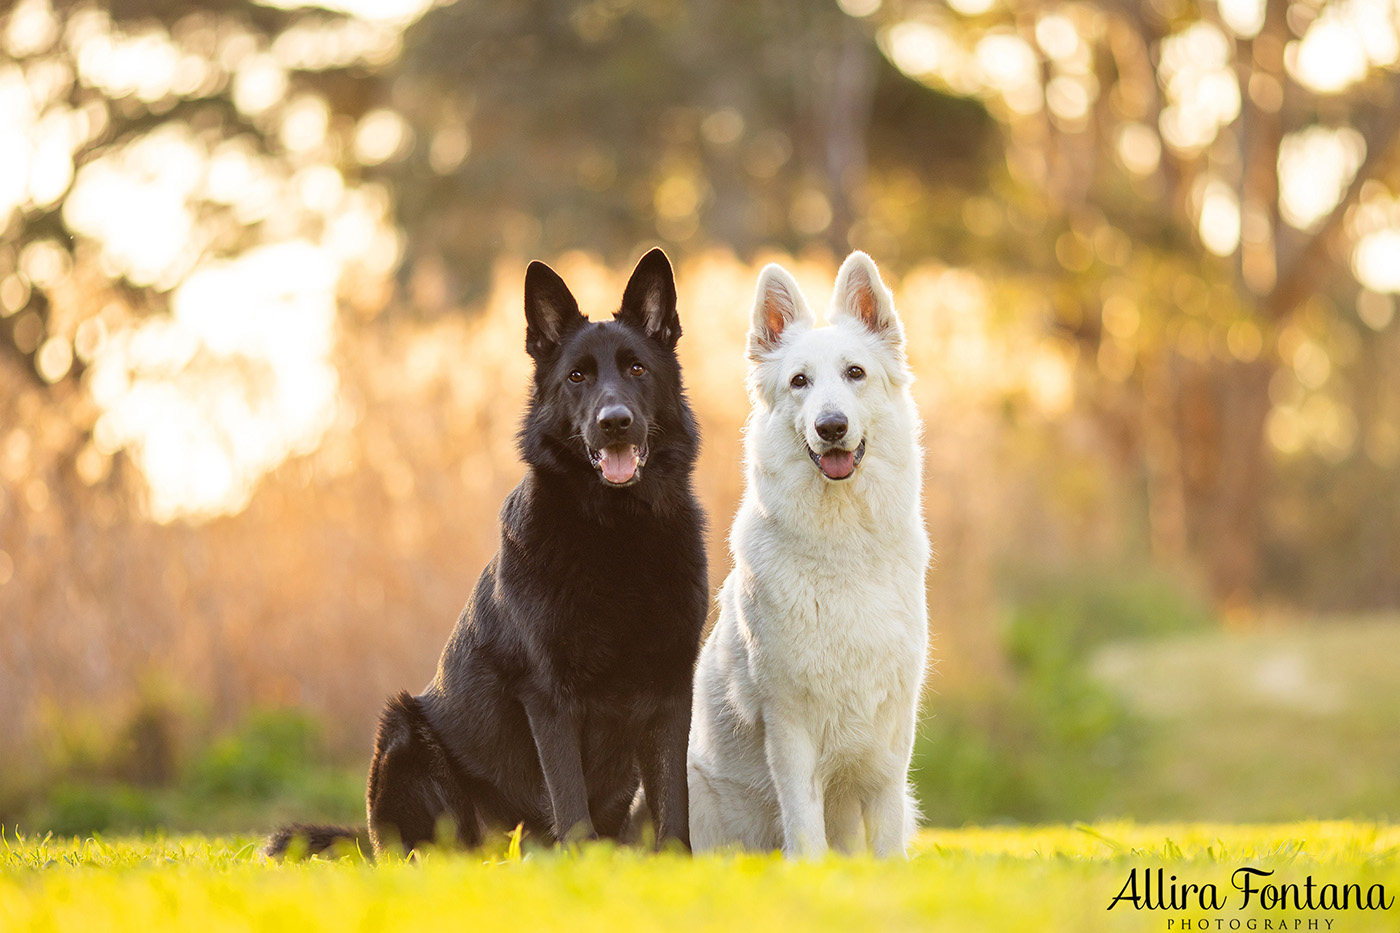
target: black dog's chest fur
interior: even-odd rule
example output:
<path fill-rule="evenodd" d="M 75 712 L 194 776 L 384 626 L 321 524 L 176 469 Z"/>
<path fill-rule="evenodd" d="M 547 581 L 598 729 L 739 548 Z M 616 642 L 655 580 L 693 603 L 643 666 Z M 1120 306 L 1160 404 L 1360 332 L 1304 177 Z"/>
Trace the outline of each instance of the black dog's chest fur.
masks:
<path fill-rule="evenodd" d="M 530 482 L 515 494 L 536 500 L 528 528 L 512 528 L 503 538 L 497 570 L 501 605 L 535 637 L 526 639 L 530 665 L 545 661 L 566 688 L 593 693 L 630 692 L 654 682 L 670 683 L 677 670 L 693 663 L 693 646 L 698 637 L 693 618 L 705 610 L 693 604 L 704 583 L 704 555 L 695 545 L 701 517 L 695 508 L 664 517 L 645 513 L 619 516 L 604 525 L 578 509 L 571 512 L 562 496 L 549 497 Z M 607 497 L 627 493 L 599 490 Z"/>
<path fill-rule="evenodd" d="M 502 512 L 501 550 L 485 571 L 447 646 L 428 694 L 455 695 L 485 668 L 512 694 L 547 692 L 585 706 L 615 704 L 615 698 L 673 691 L 676 677 L 693 666 L 708 597 L 702 540 L 703 520 L 697 507 L 670 516 L 638 515 L 601 525 L 581 510 L 540 491 L 541 481 L 532 474 L 513 492 Z M 621 496 L 629 493 L 600 490 L 604 495 Z"/>

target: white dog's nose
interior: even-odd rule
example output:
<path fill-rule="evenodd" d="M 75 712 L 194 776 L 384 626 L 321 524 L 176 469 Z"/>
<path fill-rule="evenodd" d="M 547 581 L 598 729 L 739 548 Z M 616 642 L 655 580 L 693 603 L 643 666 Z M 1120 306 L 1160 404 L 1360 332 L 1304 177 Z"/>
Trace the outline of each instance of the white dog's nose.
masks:
<path fill-rule="evenodd" d="M 848 421 L 845 415 L 838 412 L 822 414 L 815 422 L 815 428 L 820 438 L 828 442 L 835 442 L 844 437 L 848 429 Z"/>

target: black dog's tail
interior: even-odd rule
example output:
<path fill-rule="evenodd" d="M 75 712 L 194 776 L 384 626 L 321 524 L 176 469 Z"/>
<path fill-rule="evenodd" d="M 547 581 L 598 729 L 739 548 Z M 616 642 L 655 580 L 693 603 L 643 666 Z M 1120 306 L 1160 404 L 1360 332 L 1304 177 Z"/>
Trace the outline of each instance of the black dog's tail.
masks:
<path fill-rule="evenodd" d="M 271 857 L 305 857 L 352 844 L 371 857 L 386 846 L 404 852 L 434 841 L 447 826 L 454 827 L 458 843 L 473 848 L 481 843 L 476 809 L 470 789 L 488 803 L 494 795 L 466 780 L 442 744 L 418 699 L 403 691 L 388 701 L 381 715 L 367 787 L 369 825 L 366 829 L 297 823 L 288 825 L 273 833 L 263 851 Z"/>
<path fill-rule="evenodd" d="M 293 823 L 280 828 L 270 836 L 263 852 L 270 857 L 283 858 L 290 854 L 304 857 L 322 853 L 341 844 L 351 844 L 372 858 L 372 851 L 368 834 L 365 829 L 352 827 Z"/>
<path fill-rule="evenodd" d="M 274 857 L 315 855 L 342 844 L 352 843 L 369 856 L 387 848 L 407 853 L 424 844 L 455 839 L 456 844 L 472 849 L 482 844 L 483 820 L 493 814 L 508 815 L 518 811 L 491 784 L 465 774 L 441 741 L 419 699 L 404 691 L 389 700 L 381 715 L 367 787 L 368 829 L 304 824 L 287 825 L 271 836 L 263 852 Z M 526 828 L 534 832 L 547 831 L 541 821 L 525 819 Z M 511 823 L 520 821 L 503 817 L 494 822 Z"/>

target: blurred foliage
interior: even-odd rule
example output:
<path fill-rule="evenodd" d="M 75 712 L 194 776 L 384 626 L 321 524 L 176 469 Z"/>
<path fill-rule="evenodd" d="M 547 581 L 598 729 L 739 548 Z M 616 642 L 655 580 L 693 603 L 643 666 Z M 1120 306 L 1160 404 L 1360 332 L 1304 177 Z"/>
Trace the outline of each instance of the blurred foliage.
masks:
<path fill-rule="evenodd" d="M 1211 614 L 1183 595 L 1178 584 L 1149 569 L 1100 566 L 1053 573 L 1040 569 L 1009 575 L 1003 635 L 1008 666 L 1002 675 L 931 696 L 916 743 L 913 781 L 927 821 L 934 825 L 1008 821 L 1033 822 L 1088 820 L 1114 814 L 1122 782 L 1142 769 L 1148 727 L 1117 694 L 1094 678 L 1089 664 L 1095 648 L 1109 641 L 1138 640 L 1214 628 Z M 1206 799 L 1213 789 L 1198 786 L 1191 792 Z"/>
<path fill-rule="evenodd" d="M 202 751 L 191 764 L 186 778 L 187 786 L 193 791 L 211 796 L 240 797 L 252 800 L 265 800 L 281 787 L 289 783 L 287 776 L 298 776 L 315 761 L 317 749 L 317 731 L 314 723 L 303 715 L 265 712 L 252 713 L 237 732 L 219 738 Z"/>
<path fill-rule="evenodd" d="M 267 829 L 286 819 L 319 819 L 352 823 L 363 819 L 364 769 L 328 764 L 319 726 L 304 713 L 284 710 L 253 710 L 235 729 L 210 734 L 206 726 L 189 718 L 189 712 L 165 708 L 159 713 L 165 729 L 186 735 L 170 753 L 171 772 L 154 781 L 148 774 L 131 773 L 131 743 L 120 739 L 104 748 L 89 747 L 82 760 L 51 761 L 40 778 L 27 786 L 7 781 L 0 784 L 0 825 L 19 826 L 67 835 L 161 829 L 175 831 L 197 828 L 207 831 Z M 124 731 L 128 735 L 148 730 L 154 714 L 149 707 L 137 713 Z"/>
<path fill-rule="evenodd" d="M 1381 6 L 1326 4 L 1325 11 L 1277 0 L 1259 4 L 1099 3 L 1016 5 L 955 1 L 943 6 L 896 1 L 857 6 L 875 25 L 881 48 L 902 70 L 933 88 L 983 102 L 1001 126 L 1006 171 L 963 202 L 963 220 L 975 239 L 990 242 L 982 261 L 1002 274 L 1040 274 L 1055 297 L 1052 325 L 1073 338 L 1098 372 L 1084 396 L 1122 430 L 1128 456 L 1140 467 L 1153 554 L 1161 563 L 1201 566 L 1215 599 L 1231 613 L 1249 613 L 1259 594 L 1290 578 L 1266 543 L 1277 533 L 1272 506 L 1283 500 L 1305 511 L 1312 500 L 1288 472 L 1274 476 L 1274 456 L 1320 455 L 1339 479 L 1396 466 L 1393 428 L 1358 413 L 1388 407 L 1389 386 L 1373 379 L 1331 379 L 1326 371 L 1357 351 L 1395 353 L 1390 276 L 1395 257 L 1372 263 L 1399 182 L 1393 157 L 1400 96 L 1393 12 Z M 1328 330 L 1345 341 L 1303 341 L 1300 334 Z M 1393 554 L 1394 541 L 1363 544 Z"/>
<path fill-rule="evenodd" d="M 1180 583 L 1156 568 L 1101 564 L 1053 568 L 1044 566 L 1004 572 L 1004 601 L 1012 610 L 1004 632 L 1009 660 L 1025 676 L 1052 682 L 1070 668 L 1081 664 L 1099 646 L 1112 641 L 1158 638 L 1169 635 L 1211 630 L 1216 620 L 1210 608 L 1181 587 Z"/>
<path fill-rule="evenodd" d="M 898 263 L 904 241 L 872 220 L 872 177 L 908 179 L 892 197 L 923 201 L 899 205 L 899 225 L 919 215 L 924 235 L 953 250 L 963 238 L 955 210 L 942 215 L 924 208 L 984 187 L 996 163 L 994 124 L 981 107 L 921 88 L 882 58 L 863 26 L 831 4 L 792 0 L 566 4 L 537 0 L 507 5 L 449 4 L 429 11 L 406 32 L 401 74 L 393 81 L 392 98 L 421 142 L 390 169 L 402 224 L 415 231 L 405 275 L 417 278 L 414 307 L 421 312 L 452 306 L 481 291 L 495 253 L 531 255 L 586 249 L 622 264 L 657 237 L 682 248 L 717 242 L 748 258 L 761 248 L 797 249 L 817 243 L 843 255 L 852 229 L 871 229 L 884 262 Z M 907 257 L 929 254 L 919 242 Z"/>
<path fill-rule="evenodd" d="M 1400 644 L 1400 626 L 1394 616 L 1335 619 L 1256 630 L 1223 630 L 1204 609 L 1156 571 L 1128 565 L 1102 565 L 1050 576 L 1038 570 L 1007 574 L 1003 670 L 948 683 L 935 676 L 922 711 L 911 778 L 928 824 L 940 827 L 978 823 L 1098 820 L 1131 814 L 1154 819 L 1221 819 L 1260 822 L 1305 818 L 1394 820 L 1400 806 L 1391 776 L 1400 762 L 1391 736 L 1400 722 L 1400 690 L 1391 674 L 1391 660 Z"/>

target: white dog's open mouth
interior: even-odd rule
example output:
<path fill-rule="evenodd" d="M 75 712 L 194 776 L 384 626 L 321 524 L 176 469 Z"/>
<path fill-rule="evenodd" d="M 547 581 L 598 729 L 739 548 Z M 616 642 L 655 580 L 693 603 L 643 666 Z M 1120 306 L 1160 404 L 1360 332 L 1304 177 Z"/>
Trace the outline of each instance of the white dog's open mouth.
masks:
<path fill-rule="evenodd" d="M 628 486 L 640 479 L 640 471 L 646 462 L 648 451 L 647 447 L 628 444 L 606 446 L 598 450 L 588 447 L 588 455 L 593 465 L 600 473 L 605 481 L 614 486 Z"/>
<path fill-rule="evenodd" d="M 850 478 L 863 458 L 866 447 L 864 439 L 854 450 L 833 448 L 820 455 L 808 446 L 809 456 L 827 478 L 834 480 L 842 480 Z"/>

